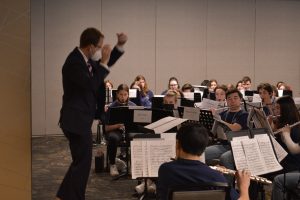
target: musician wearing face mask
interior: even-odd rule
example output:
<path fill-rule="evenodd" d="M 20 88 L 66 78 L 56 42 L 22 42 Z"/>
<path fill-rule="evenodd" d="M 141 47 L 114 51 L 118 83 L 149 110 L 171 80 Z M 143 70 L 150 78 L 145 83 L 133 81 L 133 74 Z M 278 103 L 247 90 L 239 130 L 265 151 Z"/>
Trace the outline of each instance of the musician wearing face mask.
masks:
<path fill-rule="evenodd" d="M 63 101 L 60 116 L 59 124 L 64 134 L 68 139 L 72 157 L 72 162 L 56 195 L 56 199 L 71 200 L 85 199 L 85 193 L 92 160 L 92 135 L 91 128 L 96 112 L 96 103 L 103 112 L 105 99 L 105 90 L 104 79 L 109 73 L 109 69 L 118 59 L 124 52 L 118 48 L 111 49 L 110 45 L 103 45 L 104 36 L 100 31 L 95 28 L 87 28 L 82 33 L 80 37 L 80 45 L 73 50 L 67 57 L 62 69 L 63 95 Z M 118 40 L 117 46 L 123 47 L 127 40 L 127 36 L 123 33 L 117 34 Z M 101 117 L 101 111 L 97 113 Z M 99 88 L 103 88 L 100 93 Z M 98 104 L 97 97 L 99 98 Z"/>
<path fill-rule="evenodd" d="M 110 166 L 110 172 L 111 176 L 115 176 L 119 175 L 119 173 L 117 167 L 115 163 L 116 159 L 117 147 L 120 142 L 122 139 L 122 133 L 125 129 L 125 128 L 124 124 L 110 124 L 106 123 L 105 126 L 105 133 L 106 139 L 108 142 L 108 154 Z M 122 84 L 118 86 L 116 94 L 117 99 L 110 105 L 107 114 L 107 119 L 109 119 L 109 109 L 111 108 L 123 106 L 135 106 L 136 104 L 132 103 L 134 102 L 129 101 L 129 88 L 126 84 Z"/>

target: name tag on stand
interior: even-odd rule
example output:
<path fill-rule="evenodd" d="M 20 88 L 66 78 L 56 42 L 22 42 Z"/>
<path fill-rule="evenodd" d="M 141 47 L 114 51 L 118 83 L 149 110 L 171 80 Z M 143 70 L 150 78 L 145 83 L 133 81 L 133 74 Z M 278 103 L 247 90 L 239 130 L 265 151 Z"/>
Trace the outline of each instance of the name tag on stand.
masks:
<path fill-rule="evenodd" d="M 136 123 L 151 123 L 152 115 L 152 111 L 150 110 L 134 110 L 134 117 L 133 122 Z"/>

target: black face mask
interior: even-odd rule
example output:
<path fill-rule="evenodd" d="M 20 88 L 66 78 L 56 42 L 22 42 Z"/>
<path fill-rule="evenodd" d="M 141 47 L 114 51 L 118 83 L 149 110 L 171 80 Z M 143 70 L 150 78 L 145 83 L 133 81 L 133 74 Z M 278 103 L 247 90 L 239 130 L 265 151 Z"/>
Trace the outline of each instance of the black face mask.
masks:
<path fill-rule="evenodd" d="M 173 110 L 174 108 L 174 104 L 163 104 L 163 109 L 168 110 Z"/>

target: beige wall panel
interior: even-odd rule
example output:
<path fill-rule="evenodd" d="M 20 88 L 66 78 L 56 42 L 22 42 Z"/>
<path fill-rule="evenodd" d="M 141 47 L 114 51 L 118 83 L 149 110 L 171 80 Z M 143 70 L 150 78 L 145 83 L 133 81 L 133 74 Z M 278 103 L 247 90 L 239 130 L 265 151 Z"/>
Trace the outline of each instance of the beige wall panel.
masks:
<path fill-rule="evenodd" d="M 117 40 L 116 33 L 121 32 L 125 32 L 128 36 L 128 42 L 125 46 L 125 53 L 112 69 L 107 79 L 112 80 L 115 88 L 121 83 L 131 84 L 136 76 L 140 74 L 144 75 L 148 83 L 149 88 L 154 92 L 155 90 L 155 0 L 133 0 L 129 1 L 119 0 L 102 0 L 102 30 L 105 35 L 105 43 L 108 43 L 114 46 Z"/>
<path fill-rule="evenodd" d="M 1 66 L 0 71 L 0 90 L 3 94 L 1 98 L 0 111 L 1 114 L 0 119 L 1 123 L 0 128 L 0 155 L 1 159 L 0 166 L 0 192 L 2 199 L 20 199 L 29 200 L 31 192 L 31 150 L 30 146 L 31 142 L 30 117 L 30 17 L 30 2 L 26 0 L 20 1 L 12 0 L 14 1 L 3 1 L 0 6 L 1 29 L 0 36 Z"/>
<path fill-rule="evenodd" d="M 205 64 L 206 66 L 206 53 L 205 49 L 206 41 L 205 42 L 206 34 L 206 1 L 192 0 L 188 1 L 180 0 L 169 0 L 165 1 L 157 1 L 157 13 L 156 36 L 156 71 L 157 93 L 160 93 L 167 88 L 168 81 L 170 77 L 174 76 L 178 78 L 181 86 L 185 83 L 189 82 L 193 84 L 199 84 L 204 79 L 206 71 Z"/>
<path fill-rule="evenodd" d="M 45 62 L 44 64 L 45 59 L 44 55 L 45 51 L 44 46 L 44 5 L 44 0 L 31 0 L 31 39 L 32 37 L 31 44 L 31 74 L 32 82 L 31 86 L 32 90 L 32 135 L 41 135 L 45 134 L 45 124 L 46 126 L 45 119 Z"/>
<path fill-rule="evenodd" d="M 68 55 L 79 43 L 80 34 L 85 28 L 93 26 L 93 27 L 100 28 L 101 22 L 101 1 L 97 0 L 80 1 L 80 0 L 69 1 L 51 0 L 46 0 L 45 5 L 45 72 L 46 76 L 45 78 L 46 100 L 46 135 L 62 133 L 57 124 L 59 119 L 59 114 L 62 103 L 62 77 L 61 72 L 63 63 Z"/>
<path fill-rule="evenodd" d="M 215 78 L 221 83 L 235 83 L 242 78 L 242 76 L 247 75 L 254 79 L 254 38 L 255 16 L 255 7 L 254 0 L 246 1 L 230 0 L 224 1 L 215 0 L 211 1 L 208 1 L 207 34 L 207 79 Z"/>
<path fill-rule="evenodd" d="M 258 1 L 257 6 L 257 19 L 256 42 L 255 69 L 257 80 L 260 81 L 264 80 L 275 85 L 277 81 L 284 81 L 291 85 L 295 96 L 300 96 L 300 19 L 300 2 L 294 1 L 261 1 L 263 2 Z"/>

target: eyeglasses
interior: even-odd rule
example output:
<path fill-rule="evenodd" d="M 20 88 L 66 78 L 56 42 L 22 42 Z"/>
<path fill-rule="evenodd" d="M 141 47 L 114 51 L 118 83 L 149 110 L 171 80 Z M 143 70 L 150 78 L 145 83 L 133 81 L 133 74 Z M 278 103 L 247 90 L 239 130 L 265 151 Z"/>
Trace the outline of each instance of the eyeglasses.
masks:
<path fill-rule="evenodd" d="M 179 84 L 170 84 L 170 86 L 177 86 Z"/>

